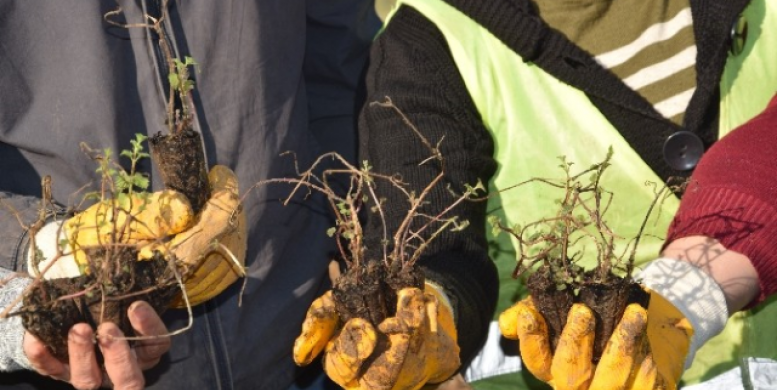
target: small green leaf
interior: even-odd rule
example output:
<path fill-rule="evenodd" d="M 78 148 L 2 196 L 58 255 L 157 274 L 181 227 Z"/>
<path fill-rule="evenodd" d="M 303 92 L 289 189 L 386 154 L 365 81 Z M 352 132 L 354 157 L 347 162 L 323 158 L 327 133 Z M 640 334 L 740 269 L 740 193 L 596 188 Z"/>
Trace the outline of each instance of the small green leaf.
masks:
<path fill-rule="evenodd" d="M 149 182 L 148 178 L 144 176 L 139 174 L 136 174 L 132 176 L 132 182 L 131 180 L 132 185 L 142 190 L 146 190 L 149 186 Z"/>
<path fill-rule="evenodd" d="M 177 89 L 180 84 L 180 80 L 178 75 L 175 73 L 169 73 L 168 78 L 171 88 L 176 89 Z"/>
<path fill-rule="evenodd" d="M 34 261 L 37 264 L 41 262 L 46 260 L 46 258 L 44 255 L 42 250 L 36 246 L 35 250 Z"/>

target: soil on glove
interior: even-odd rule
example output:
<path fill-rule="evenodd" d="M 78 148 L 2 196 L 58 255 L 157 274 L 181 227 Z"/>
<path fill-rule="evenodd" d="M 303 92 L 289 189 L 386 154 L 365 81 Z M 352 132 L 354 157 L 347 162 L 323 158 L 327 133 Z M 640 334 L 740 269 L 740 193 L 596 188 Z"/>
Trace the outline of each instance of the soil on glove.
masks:
<path fill-rule="evenodd" d="M 112 322 L 118 325 L 125 335 L 133 335 L 134 333 L 127 317 L 127 310 L 132 303 L 138 300 L 145 300 L 160 314 L 164 312 L 172 299 L 179 291 L 174 275 L 170 269 L 166 260 L 159 255 L 148 261 L 136 261 L 137 251 L 128 248 L 124 248 L 108 255 L 105 249 L 92 250 L 87 252 L 91 259 L 109 259 L 103 269 L 107 272 L 93 273 L 73 278 L 57 279 L 43 282 L 24 297 L 23 304 L 19 311 L 24 328 L 46 344 L 54 356 L 62 361 L 68 361 L 67 333 L 74 324 L 86 322 L 96 329 L 98 325 L 104 322 Z"/>
<path fill-rule="evenodd" d="M 551 349 L 555 350 L 562 331 L 567 320 L 568 313 L 573 303 L 583 303 L 593 311 L 595 320 L 595 332 L 593 362 L 598 362 L 609 339 L 628 305 L 632 303 L 637 303 L 646 308 L 650 296 L 633 280 L 610 274 L 604 283 L 598 282 L 593 282 L 593 276 L 591 272 L 584 274 L 584 280 L 578 284 L 559 288 L 559 283 L 553 279 L 552 274 L 547 266 L 543 266 L 531 275 L 528 280 L 528 286 L 533 302 L 545 319 L 548 326 L 551 342 Z"/>
<path fill-rule="evenodd" d="M 377 326 L 385 319 L 395 315 L 397 303 L 397 292 L 404 288 L 415 287 L 423 290 L 425 278 L 421 269 L 413 266 L 391 269 L 385 266 L 383 262 L 369 262 L 365 265 L 348 268 L 346 272 L 338 278 L 333 289 L 333 297 L 338 314 L 344 323 L 353 318 L 362 318 Z"/>

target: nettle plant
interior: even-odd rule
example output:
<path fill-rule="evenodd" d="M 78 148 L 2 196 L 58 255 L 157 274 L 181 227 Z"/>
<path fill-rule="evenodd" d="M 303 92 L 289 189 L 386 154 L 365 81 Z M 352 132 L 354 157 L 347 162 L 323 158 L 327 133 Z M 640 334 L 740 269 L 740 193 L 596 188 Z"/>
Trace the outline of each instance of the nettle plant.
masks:
<path fill-rule="evenodd" d="M 119 152 L 119 158 L 128 159 L 128 169 L 124 169 L 110 149 L 94 150 L 84 143 L 80 144 L 83 151 L 95 161 L 100 179 L 99 190 L 84 193 L 80 205 L 67 212 L 64 221 L 56 235 L 59 239 L 55 255 L 45 258 L 35 238 L 37 232 L 48 220 L 47 216 L 55 214 L 50 188 L 44 188 L 40 219 L 30 230 L 30 250 L 35 254 L 32 267 L 32 282 L 0 316 L 4 317 L 20 315 L 25 329 L 43 341 L 57 358 L 67 362 L 67 333 L 74 324 L 84 322 L 95 326 L 104 322 L 115 322 L 126 335 L 133 335 L 132 329 L 127 318 L 127 308 L 137 300 L 145 300 L 160 313 L 166 310 L 173 299 L 184 290 L 181 271 L 174 260 L 159 254 L 148 260 L 138 261 L 140 247 L 165 239 L 155 233 L 159 227 L 147 225 L 142 216 L 155 195 L 147 192 L 149 185 L 148 175 L 138 171 L 139 162 L 149 157 L 143 146 L 146 136 L 138 134 L 130 142 L 132 148 Z M 74 261 L 80 274 L 67 277 L 46 275 L 62 261 Z M 188 207 L 188 201 L 179 194 L 171 198 L 170 207 Z M 134 238 L 139 231 L 151 232 L 152 237 L 139 241 Z M 93 204 L 85 211 L 75 212 L 86 204 Z M 125 339 L 134 340 L 144 338 L 130 336 Z M 20 302 L 18 310 L 11 309 Z"/>
<path fill-rule="evenodd" d="M 369 162 L 363 161 L 361 166 L 353 165 L 337 153 L 327 153 L 318 157 L 307 170 L 301 171 L 297 168 L 297 177 L 268 179 L 256 184 L 260 186 L 275 183 L 292 184 L 294 188 L 284 203 L 288 204 L 298 191 L 305 188 L 308 194 L 313 191 L 323 194 L 327 199 L 335 217 L 335 224 L 325 232 L 335 239 L 339 249 L 339 255 L 345 266 L 345 272 L 338 277 L 333 288 L 333 295 L 338 313 L 343 322 L 355 317 L 367 320 L 376 325 L 394 314 L 397 290 L 407 287 L 423 288 L 425 278 L 417 263 L 430 244 L 445 231 L 457 231 L 468 227 L 468 222 L 452 214 L 456 206 L 469 199 L 484 188 L 481 184 L 464 186 L 463 192 L 458 194 L 452 193 L 454 201 L 446 207 L 431 214 L 427 211 L 429 204 L 428 197 L 434 188 L 444 185 L 445 171 L 445 161 L 438 145 L 432 144 L 387 97 L 384 102 L 375 102 L 371 104 L 395 111 L 430 152 L 430 156 L 420 164 L 436 164 L 439 173 L 422 189 L 413 189 L 397 175 L 375 172 Z M 378 183 L 386 183 L 391 190 L 398 191 L 406 201 L 406 212 L 394 231 L 390 231 L 384 211 L 387 206 L 385 197 L 378 193 Z M 380 249 L 378 258 L 367 258 L 368 252 L 364 240 L 363 213 L 371 213 L 379 219 L 382 232 Z M 332 183 L 344 181 L 334 179 L 345 177 L 346 190 L 341 191 Z"/>
<path fill-rule="evenodd" d="M 128 29 L 138 28 L 148 30 L 155 38 L 163 60 L 166 65 L 167 99 L 164 109 L 166 114 L 165 131 L 159 131 L 149 139 L 150 150 L 152 159 L 158 168 L 165 187 L 181 192 L 190 200 L 195 213 L 200 211 L 211 194 L 208 179 L 208 168 L 203 149 L 202 135 L 194 129 L 195 115 L 193 93 L 196 85 L 191 69 L 196 73 L 199 65 L 192 57 L 183 56 L 183 60 L 173 51 L 163 24 L 168 17 L 168 0 L 163 0 L 160 9 L 161 14 L 157 17 L 144 13 L 142 23 L 123 23 L 118 20 L 123 11 L 120 6 L 104 15 L 104 21 L 113 26 Z"/>
<path fill-rule="evenodd" d="M 191 57 L 185 56 L 183 62 L 178 58 L 171 58 L 172 64 L 168 77 L 170 88 L 169 102 L 175 101 L 175 93 L 181 102 L 186 102 L 190 100 L 190 93 L 194 90 L 195 82 L 190 76 L 189 68 L 197 69 L 198 63 Z M 190 104 L 182 104 L 179 110 L 172 105 L 169 106 L 167 111 L 168 117 L 169 132 L 172 133 L 185 130 L 191 119 Z"/>
<path fill-rule="evenodd" d="M 594 356 L 597 360 L 628 303 L 647 304 L 648 296 L 632 277 L 637 248 L 653 209 L 670 193 L 670 187 L 656 188 L 654 200 L 649 208 L 636 237 L 629 240 L 618 235 L 607 223 L 605 217 L 615 194 L 601 187 L 601 180 L 610 164 L 613 152 L 611 147 L 603 161 L 576 173 L 572 171 L 574 164 L 561 156 L 559 168 L 564 172 L 561 180 L 534 178 L 503 190 L 505 191 L 529 184 L 546 186 L 559 192 L 561 197 L 555 200 L 557 207 L 555 214 L 535 221 L 509 226 L 497 216 L 488 217 L 494 235 L 509 234 L 517 245 L 516 249 L 517 263 L 512 277 L 528 274 L 527 285 L 533 301 L 547 321 L 554 350 L 567 319 L 567 314 L 573 303 L 582 302 L 593 310 L 596 320 Z M 595 259 L 594 267 L 582 267 L 583 257 Z M 625 244 L 619 252 L 619 243 Z"/>
<path fill-rule="evenodd" d="M 129 150 L 122 150 L 119 156 L 129 158 L 130 166 L 128 171 L 119 166 L 114 164 L 113 153 L 112 149 L 108 148 L 104 149 L 101 156 L 93 158 L 100 164 L 96 171 L 101 175 L 102 191 L 90 193 L 85 196 L 86 201 L 92 198 L 103 201 L 107 198 L 115 198 L 120 202 L 125 202 L 134 195 L 138 195 L 147 197 L 148 193 L 149 183 L 148 175 L 137 170 L 138 164 L 143 158 L 150 158 L 149 154 L 144 151 L 143 143 L 149 138 L 142 134 L 136 134 L 134 139 L 130 141 L 132 148 Z M 87 144 L 82 143 L 82 149 L 86 151 L 91 151 Z"/>

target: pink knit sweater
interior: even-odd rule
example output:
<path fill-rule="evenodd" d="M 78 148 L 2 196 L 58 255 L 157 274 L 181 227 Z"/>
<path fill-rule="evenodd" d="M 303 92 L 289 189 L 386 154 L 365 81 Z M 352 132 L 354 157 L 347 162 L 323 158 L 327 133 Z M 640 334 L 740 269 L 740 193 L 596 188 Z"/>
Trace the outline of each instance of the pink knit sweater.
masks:
<path fill-rule="evenodd" d="M 676 216 L 669 229 L 667 242 L 687 236 L 701 235 L 717 239 L 728 249 L 748 256 L 758 273 L 761 293 L 750 305 L 754 305 L 777 291 L 777 94 L 762 113 L 715 143 L 704 156 L 693 174 Z"/>

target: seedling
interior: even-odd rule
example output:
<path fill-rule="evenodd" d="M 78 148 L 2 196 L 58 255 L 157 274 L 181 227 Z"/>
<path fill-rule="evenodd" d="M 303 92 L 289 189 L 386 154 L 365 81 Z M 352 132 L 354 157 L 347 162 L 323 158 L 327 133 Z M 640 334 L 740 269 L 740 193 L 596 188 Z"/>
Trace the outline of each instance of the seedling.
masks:
<path fill-rule="evenodd" d="M 556 201 L 558 208 L 554 215 L 521 225 L 507 226 L 496 215 L 489 218 L 495 236 L 501 233 L 511 234 L 517 244 L 517 263 L 513 276 L 529 274 L 527 285 L 532 299 L 548 324 L 551 340 L 551 346 L 554 350 L 567 319 L 567 314 L 573 303 L 582 302 L 593 310 L 596 321 L 594 352 L 594 359 L 598 360 L 618 321 L 629 303 L 638 303 L 647 306 L 648 296 L 633 277 L 636 250 L 649 215 L 667 192 L 668 187 L 656 192 L 656 196 L 645 217 L 638 235 L 630 240 L 618 236 L 606 222 L 605 215 L 615 194 L 601 187 L 601 179 L 608 167 L 613 153 L 611 148 L 603 161 L 577 173 L 571 172 L 574 164 L 561 157 L 560 167 L 563 173 L 563 179 L 557 180 L 534 178 L 505 190 L 511 190 L 516 187 L 529 184 L 546 186 L 561 192 L 561 198 Z M 579 264 L 587 256 L 595 257 L 595 267 L 585 268 Z M 617 242 L 627 242 L 621 252 L 617 252 Z"/>
<path fill-rule="evenodd" d="M 439 143 L 435 145 L 425 138 L 398 108 L 387 98 L 385 102 L 371 104 L 395 111 L 428 149 L 431 155 L 420 164 L 436 164 L 440 172 L 423 188 L 416 191 L 396 175 L 374 172 L 368 161 L 363 161 L 361 166 L 353 165 L 336 153 L 327 153 L 317 158 L 308 170 L 301 171 L 297 167 L 297 177 L 270 179 L 260 182 L 257 186 L 279 183 L 292 184 L 294 188 L 284 203 L 290 202 L 293 196 L 302 189 L 321 193 L 326 197 L 335 216 L 335 224 L 325 232 L 335 239 L 339 248 L 339 255 L 345 264 L 345 271 L 335 282 L 333 294 L 338 314 L 343 322 L 355 317 L 367 320 L 376 325 L 394 314 L 397 290 L 407 287 L 415 287 L 423 289 L 425 278 L 417 263 L 431 242 L 447 230 L 465 229 L 468 223 L 452 214 L 455 207 L 484 189 L 481 185 L 467 186 L 463 193 L 455 195 L 455 200 L 439 212 L 432 214 L 427 213 L 429 195 L 434 188 L 441 185 L 445 176 L 445 159 L 439 151 Z M 407 212 L 402 220 L 392 225 L 385 218 L 386 199 L 378 192 L 379 182 L 387 189 L 399 191 L 407 201 L 406 206 Z M 380 249 L 378 258 L 368 258 L 364 238 L 363 213 L 370 213 L 379 219 L 382 233 Z M 338 192 L 332 185 L 336 175 L 348 183 L 345 193 Z M 332 160 L 340 167 L 320 169 L 325 163 Z"/>

